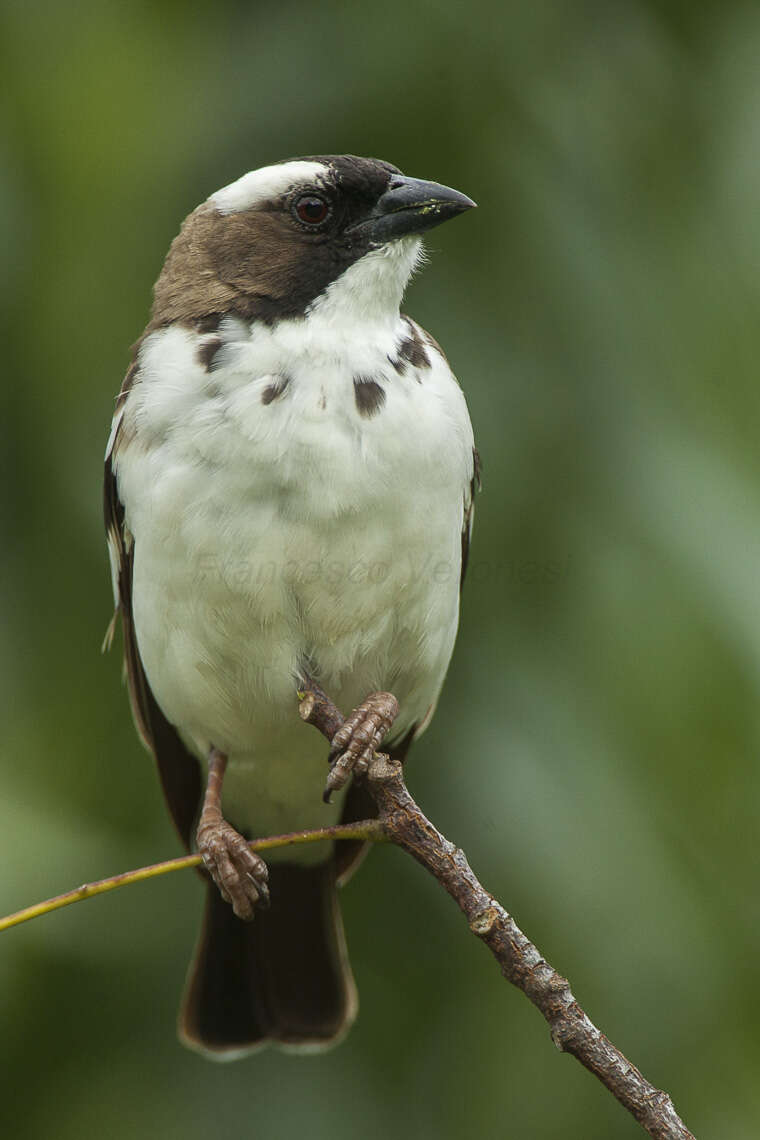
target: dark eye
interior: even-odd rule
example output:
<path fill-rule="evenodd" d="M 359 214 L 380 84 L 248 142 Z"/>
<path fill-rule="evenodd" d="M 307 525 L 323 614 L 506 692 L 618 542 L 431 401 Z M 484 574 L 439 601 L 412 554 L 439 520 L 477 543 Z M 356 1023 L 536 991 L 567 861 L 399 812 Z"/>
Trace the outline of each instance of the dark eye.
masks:
<path fill-rule="evenodd" d="M 328 202 L 316 195 L 305 195 L 297 199 L 294 208 L 297 218 L 303 223 L 314 226 L 318 225 L 324 221 L 328 216 L 330 209 Z"/>

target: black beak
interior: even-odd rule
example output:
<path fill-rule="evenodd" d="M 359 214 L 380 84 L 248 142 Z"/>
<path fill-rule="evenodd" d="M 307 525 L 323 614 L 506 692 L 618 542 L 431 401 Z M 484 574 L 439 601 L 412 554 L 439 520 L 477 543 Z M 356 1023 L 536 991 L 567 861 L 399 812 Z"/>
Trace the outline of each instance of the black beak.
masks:
<path fill-rule="evenodd" d="M 382 195 L 369 215 L 347 232 L 351 236 L 366 237 L 372 245 L 380 245 L 390 240 L 411 234 L 419 234 L 477 205 L 469 197 L 455 190 L 437 183 L 394 174 L 387 189 Z"/>

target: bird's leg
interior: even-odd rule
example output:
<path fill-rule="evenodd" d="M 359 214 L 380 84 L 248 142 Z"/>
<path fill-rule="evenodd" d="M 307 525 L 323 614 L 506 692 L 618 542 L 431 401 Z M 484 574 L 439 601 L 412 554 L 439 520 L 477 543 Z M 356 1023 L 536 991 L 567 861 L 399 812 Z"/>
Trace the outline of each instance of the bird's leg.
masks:
<path fill-rule="evenodd" d="M 209 752 L 207 785 L 196 836 L 198 848 L 205 866 L 225 900 L 231 904 L 236 915 L 243 920 L 253 920 L 255 905 L 267 907 L 269 903 L 268 874 L 266 864 L 258 854 L 252 851 L 246 841 L 223 817 L 221 807 L 223 781 L 227 763 L 227 755 L 212 747 Z"/>
<path fill-rule="evenodd" d="M 369 695 L 346 719 L 332 738 L 329 759 L 331 765 L 323 796 L 324 802 L 329 802 L 332 791 L 342 788 L 352 772 L 358 776 L 364 775 L 374 754 L 379 748 L 399 712 L 399 703 L 392 693 L 376 692 Z"/>

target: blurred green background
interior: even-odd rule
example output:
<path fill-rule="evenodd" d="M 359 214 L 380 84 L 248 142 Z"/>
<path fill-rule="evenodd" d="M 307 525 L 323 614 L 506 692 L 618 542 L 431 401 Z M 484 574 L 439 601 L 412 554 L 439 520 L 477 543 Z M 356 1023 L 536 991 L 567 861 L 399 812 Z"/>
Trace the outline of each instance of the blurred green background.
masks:
<path fill-rule="evenodd" d="M 466 391 L 485 468 L 461 632 L 443 702 L 409 769 L 411 791 L 561 972 L 595 1021 L 674 1101 L 699 1137 L 755 1138 L 760 1128 L 759 1026 L 760 560 L 760 10 L 755 3 L 636 0 L 597 3 L 388 0 L 384 3 L 83 0 L 76 4 L 4 0 L 1 36 L 6 98 L 0 142 L 3 356 L 0 415 L 3 795 L 0 803 L 1 913 L 81 883 L 179 852 L 149 758 L 136 742 L 116 654 L 98 653 L 111 605 L 100 509 L 101 460 L 115 395 L 149 306 L 151 284 L 184 214 L 247 169 L 293 154 L 349 152 L 386 157 L 408 173 L 453 184 L 477 199 L 480 210 L 430 235 L 431 263 L 411 288 L 406 308 L 443 343 Z M 175 1009 L 198 923 L 201 891 L 193 875 L 177 875 L 49 916 L 0 937 L 0 1112 L 15 1139 L 235 1135 L 320 1138 L 639 1137 L 639 1128 L 577 1063 L 555 1051 L 540 1015 L 507 985 L 443 892 L 399 851 L 375 851 L 342 897 L 362 1006 L 358 1024 L 340 1049 L 317 1058 L 268 1053 L 230 1066 L 213 1065 L 179 1048 L 174 1036 Z"/>

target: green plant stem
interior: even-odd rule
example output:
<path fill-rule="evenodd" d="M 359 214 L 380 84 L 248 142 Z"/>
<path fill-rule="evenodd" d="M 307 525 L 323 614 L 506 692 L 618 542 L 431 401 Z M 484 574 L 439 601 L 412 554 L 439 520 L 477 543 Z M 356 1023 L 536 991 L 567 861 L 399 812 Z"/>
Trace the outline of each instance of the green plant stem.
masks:
<path fill-rule="evenodd" d="M 173 872 L 199 866 L 201 862 L 200 855 L 188 855 L 182 857 L 157 863 L 82 885 L 75 889 L 25 908 L 0 919 L 0 932 L 74 903 L 120 888 Z M 355 823 L 292 833 L 258 839 L 248 845 L 255 851 L 263 851 L 291 845 L 310 843 L 325 840 L 363 840 L 377 842 L 386 841 L 386 836 L 377 820 L 363 820 Z"/>

